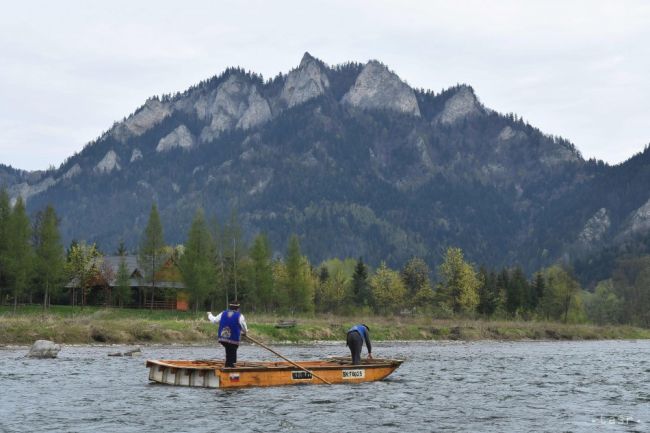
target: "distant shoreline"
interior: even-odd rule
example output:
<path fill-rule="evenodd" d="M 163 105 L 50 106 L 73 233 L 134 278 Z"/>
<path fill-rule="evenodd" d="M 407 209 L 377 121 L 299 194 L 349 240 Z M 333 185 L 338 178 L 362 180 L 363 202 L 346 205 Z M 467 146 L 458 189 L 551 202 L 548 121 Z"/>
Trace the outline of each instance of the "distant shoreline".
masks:
<path fill-rule="evenodd" d="M 392 317 L 372 316 L 357 317 L 326 315 L 290 317 L 298 322 L 295 327 L 279 328 L 275 326 L 278 321 L 289 316 L 248 313 L 244 312 L 252 335 L 264 341 L 276 344 L 291 344 L 325 342 L 342 342 L 349 327 L 356 323 L 364 323 L 370 326 L 372 341 L 534 341 L 650 339 L 650 329 L 621 325 L 568 324 L 552 322 L 472 320 L 468 319 L 435 319 L 425 316 L 396 316 Z M 0 346 L 10 346 L 31 345 L 36 339 L 45 339 L 64 344 L 99 345 L 151 345 L 155 344 L 178 345 L 214 345 L 217 327 L 204 318 L 204 313 L 199 314 L 170 311 L 86 308 L 73 310 L 69 307 L 55 307 L 44 315 L 38 306 L 20 308 L 15 316 L 9 307 L 0 307 Z"/>

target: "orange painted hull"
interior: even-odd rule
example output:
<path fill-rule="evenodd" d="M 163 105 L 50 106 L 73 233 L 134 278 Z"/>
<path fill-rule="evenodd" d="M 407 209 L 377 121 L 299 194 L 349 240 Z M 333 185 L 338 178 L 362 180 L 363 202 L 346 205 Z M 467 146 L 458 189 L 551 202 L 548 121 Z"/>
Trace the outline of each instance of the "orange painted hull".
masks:
<path fill-rule="evenodd" d="M 332 384 L 343 383 L 357 383 L 383 380 L 402 364 L 403 360 L 382 359 L 363 360 L 361 365 L 352 365 L 349 358 L 332 358 L 327 360 L 307 361 L 299 361 L 298 364 L 310 372 L 302 370 L 287 362 L 239 362 L 235 368 L 225 368 L 222 360 L 147 360 L 146 365 L 149 370 L 149 380 L 153 382 L 181 386 L 207 387 L 212 388 L 259 387 L 304 384 L 326 384 L 319 377 Z"/>

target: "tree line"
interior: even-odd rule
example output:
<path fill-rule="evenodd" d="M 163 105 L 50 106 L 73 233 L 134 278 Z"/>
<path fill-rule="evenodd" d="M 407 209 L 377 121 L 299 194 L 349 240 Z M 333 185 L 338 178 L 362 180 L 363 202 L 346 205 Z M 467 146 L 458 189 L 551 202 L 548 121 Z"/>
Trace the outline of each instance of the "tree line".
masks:
<path fill-rule="evenodd" d="M 610 278 L 603 280 L 591 291 L 584 290 L 568 267 L 558 264 L 538 271 L 529 278 L 520 267 L 497 269 L 478 267 L 466 260 L 460 248 L 448 247 L 435 274 L 423 259 L 414 256 L 399 269 L 392 269 L 383 262 L 373 270 L 361 258 L 331 259 L 313 265 L 302 252 L 298 236 L 292 235 L 283 254 L 275 253 L 266 233 L 257 234 L 249 244 L 244 239 L 235 211 L 223 225 L 215 219 L 208 220 L 201 208 L 196 211 L 184 245 L 172 247 L 165 244 L 163 227 L 155 203 L 138 247 L 137 258 L 144 286 L 149 286 L 152 309 L 158 287 L 161 265 L 171 260 L 179 273 L 194 311 L 224 306 L 231 300 L 238 299 L 248 311 L 274 313 L 399 314 L 424 314 L 436 317 L 477 317 L 526 320 L 558 320 L 566 322 L 625 323 L 650 327 L 650 256 L 621 260 Z M 47 308 L 53 299 L 65 299 L 72 305 L 85 305 L 92 287 L 103 286 L 105 290 L 104 304 L 115 306 L 129 305 L 132 296 L 126 264 L 127 252 L 122 243 L 117 253 L 121 258 L 116 271 L 102 261 L 102 255 L 96 245 L 74 241 L 66 251 L 62 246 L 56 213 L 50 205 L 29 220 L 21 197 L 11 207 L 7 191 L 0 191 L 0 304 L 37 301 Z"/>

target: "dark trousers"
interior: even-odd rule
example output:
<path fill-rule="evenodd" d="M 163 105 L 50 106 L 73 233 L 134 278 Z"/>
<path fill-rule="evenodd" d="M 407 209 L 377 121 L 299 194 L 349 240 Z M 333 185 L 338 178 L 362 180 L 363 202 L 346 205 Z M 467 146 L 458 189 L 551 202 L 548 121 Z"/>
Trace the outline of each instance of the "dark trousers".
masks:
<path fill-rule="evenodd" d="M 361 364 L 361 352 L 363 345 L 363 339 L 361 335 L 356 331 L 352 331 L 347 334 L 347 345 L 350 350 L 352 359 L 352 363 L 355 365 Z"/>
<path fill-rule="evenodd" d="M 225 342 L 221 342 L 225 349 L 226 354 L 225 367 L 235 367 L 235 363 L 237 362 L 237 350 L 239 346 L 235 344 Z"/>

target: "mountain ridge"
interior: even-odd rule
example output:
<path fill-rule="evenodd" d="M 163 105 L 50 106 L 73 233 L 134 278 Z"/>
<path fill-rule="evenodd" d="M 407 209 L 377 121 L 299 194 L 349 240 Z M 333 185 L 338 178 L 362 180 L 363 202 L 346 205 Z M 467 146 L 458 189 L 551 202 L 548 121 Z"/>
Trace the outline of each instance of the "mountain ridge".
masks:
<path fill-rule="evenodd" d="M 230 211 L 237 208 L 248 236 L 267 230 L 279 251 L 290 232 L 298 232 L 310 257 L 365 256 L 373 264 L 383 259 L 396 264 L 418 254 L 434 264 L 445 245 L 462 245 L 472 260 L 494 265 L 518 263 L 530 270 L 567 256 L 578 257 L 611 245 L 628 227 L 632 212 L 639 213 L 633 234 L 648 229 L 646 213 L 641 210 L 650 197 L 634 196 L 628 215 L 608 204 L 613 198 L 585 203 L 578 195 L 592 189 L 602 192 L 608 176 L 619 176 L 617 167 L 584 158 L 569 141 L 545 134 L 515 116 L 499 114 L 483 106 L 470 85 L 458 85 L 437 93 L 413 89 L 379 61 L 345 64 L 331 67 L 306 52 L 297 68 L 265 81 L 261 76 L 233 67 L 179 93 L 150 98 L 123 121 L 117 123 L 54 170 L 31 174 L 0 170 L 0 178 L 13 196 L 23 195 L 32 211 L 49 202 L 57 204 L 65 240 L 84 238 L 112 250 L 121 239 L 134 249 L 150 204 L 158 201 L 171 243 L 181 242 L 197 204 L 224 220 Z"/>

